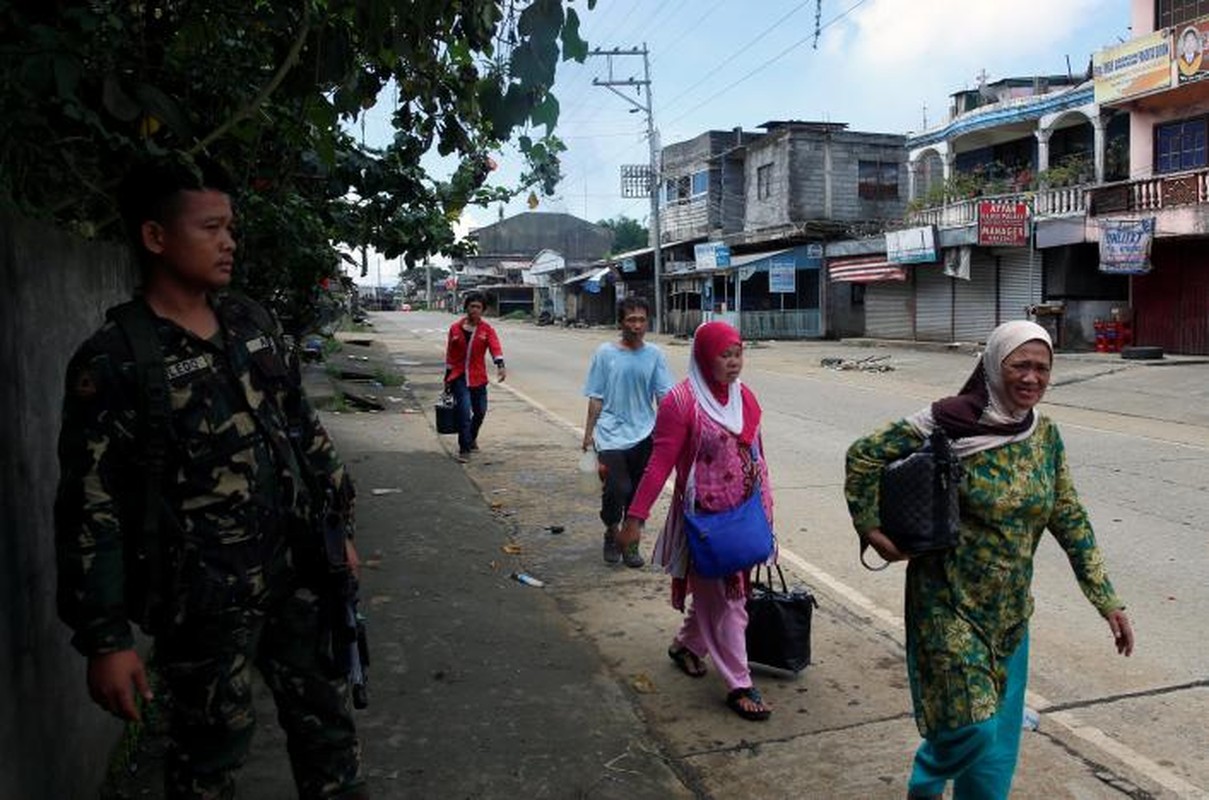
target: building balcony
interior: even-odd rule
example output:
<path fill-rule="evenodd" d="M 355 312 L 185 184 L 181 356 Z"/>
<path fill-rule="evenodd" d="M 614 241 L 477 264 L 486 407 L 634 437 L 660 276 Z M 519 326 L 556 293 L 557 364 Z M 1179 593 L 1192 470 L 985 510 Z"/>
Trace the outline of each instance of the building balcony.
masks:
<path fill-rule="evenodd" d="M 1148 177 L 1134 180 L 1100 185 L 1089 190 L 1088 216 L 1099 216 L 1118 213 L 1151 212 L 1209 204 L 1209 167 L 1196 170 Z"/>
<path fill-rule="evenodd" d="M 934 225 L 938 228 L 956 228 L 976 225 L 978 221 L 978 203 L 985 201 L 1008 202 L 1027 202 L 1031 204 L 1034 218 L 1046 218 L 1080 216 L 1087 214 L 1089 195 L 1093 187 L 1092 183 L 1075 186 L 1042 188 L 1035 190 L 958 199 L 939 205 L 923 208 L 908 212 L 907 222 L 917 225 Z"/>

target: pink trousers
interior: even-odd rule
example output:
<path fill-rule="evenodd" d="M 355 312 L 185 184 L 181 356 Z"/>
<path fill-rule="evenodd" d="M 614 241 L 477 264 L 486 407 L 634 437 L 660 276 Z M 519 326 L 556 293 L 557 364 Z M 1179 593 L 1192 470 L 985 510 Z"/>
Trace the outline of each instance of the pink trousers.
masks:
<path fill-rule="evenodd" d="M 753 683 L 747 661 L 745 635 L 748 618 L 745 598 L 728 596 L 726 579 L 706 579 L 690 573 L 688 580 L 691 603 L 682 626 L 675 638 L 676 643 L 687 648 L 700 658 L 708 656 L 730 690 L 752 687 Z"/>

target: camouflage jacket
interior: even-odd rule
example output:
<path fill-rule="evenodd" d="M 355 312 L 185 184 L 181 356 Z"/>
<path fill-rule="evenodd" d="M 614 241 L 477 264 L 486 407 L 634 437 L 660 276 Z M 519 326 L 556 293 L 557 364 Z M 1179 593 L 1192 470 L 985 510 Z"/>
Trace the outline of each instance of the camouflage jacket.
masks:
<path fill-rule="evenodd" d="M 162 493 L 172 523 L 160 526 L 162 570 L 170 579 L 164 589 L 174 617 L 217 614 L 262 603 L 286 559 L 287 531 L 305 531 L 312 496 L 294 453 L 304 452 L 323 488 L 333 490 L 351 512 L 352 488 L 330 439 L 302 391 L 278 330 L 264 311 L 245 299 L 230 294 L 213 301 L 222 333 L 205 341 L 167 320 L 155 317 L 167 378 L 172 418 Z M 110 320 L 77 350 L 68 367 L 59 447 L 60 477 L 55 511 L 59 614 L 74 632 L 72 643 L 85 656 L 132 647 L 131 620 L 145 623 L 131 589 L 146 577 L 132 543 L 140 542 L 146 489 L 140 414 L 142 399 L 133 355 L 118 325 Z M 290 444 L 290 420 L 295 421 L 296 448 Z"/>

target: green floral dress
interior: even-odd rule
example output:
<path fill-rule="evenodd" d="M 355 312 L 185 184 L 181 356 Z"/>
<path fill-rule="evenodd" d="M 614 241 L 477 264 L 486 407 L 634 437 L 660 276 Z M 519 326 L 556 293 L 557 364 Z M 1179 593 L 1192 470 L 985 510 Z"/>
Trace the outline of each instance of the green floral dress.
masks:
<path fill-rule="evenodd" d="M 1003 664 L 1025 637 L 1034 602 L 1030 593 L 1034 554 L 1044 530 L 1048 527 L 1066 553 L 1083 593 L 1102 615 L 1123 606 L 1112 588 L 1086 512 L 1077 495 L 1065 457 L 1064 446 L 1056 426 L 1043 416 L 1028 439 L 970 455 L 961 462 L 964 469 L 960 492 L 962 522 L 959 543 L 953 550 L 911 558 L 907 568 L 905 608 L 908 669 L 917 724 L 923 736 L 987 720 L 997 712 L 1005 679 Z M 918 449 L 924 438 L 904 419 L 855 442 L 848 451 L 845 493 L 856 531 L 864 533 L 880 526 L 878 507 L 880 474 L 884 466 Z"/>

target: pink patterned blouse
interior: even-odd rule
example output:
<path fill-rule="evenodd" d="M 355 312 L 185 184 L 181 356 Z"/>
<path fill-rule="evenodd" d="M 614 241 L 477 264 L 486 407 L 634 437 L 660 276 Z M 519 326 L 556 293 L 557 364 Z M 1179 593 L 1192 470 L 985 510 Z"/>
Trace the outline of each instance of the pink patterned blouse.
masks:
<path fill-rule="evenodd" d="M 683 507 L 690 471 L 693 475 L 696 508 L 707 511 L 723 511 L 738 506 L 748 497 L 758 477 L 765 513 L 771 525 L 773 520 L 772 493 L 760 435 L 756 435 L 754 450 L 742 444 L 737 436 L 724 428 L 699 409 L 689 383 L 685 380 L 678 384 L 661 402 L 653 435 L 654 445 L 652 455 L 627 512 L 629 516 L 645 520 L 674 467 L 677 473 L 673 498 L 663 530 L 655 546 L 655 561 L 674 576 L 683 577 L 687 570 L 688 553 L 683 533 Z M 750 390 L 744 386 L 741 391 L 750 396 Z"/>

